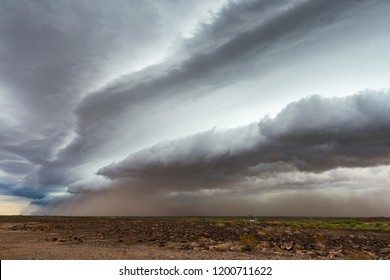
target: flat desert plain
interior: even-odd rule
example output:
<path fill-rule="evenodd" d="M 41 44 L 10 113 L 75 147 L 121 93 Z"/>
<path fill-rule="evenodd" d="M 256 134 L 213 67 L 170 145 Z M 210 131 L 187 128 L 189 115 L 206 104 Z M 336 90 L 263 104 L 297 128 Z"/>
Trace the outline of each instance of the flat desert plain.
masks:
<path fill-rule="evenodd" d="M 101 259 L 105 260 L 122 259 L 301 259 L 390 259 L 390 218 L 271 218 L 233 217 L 66 217 L 44 216 L 0 216 L 0 259 L 43 259 L 52 260 L 73 259 L 78 260 Z"/>

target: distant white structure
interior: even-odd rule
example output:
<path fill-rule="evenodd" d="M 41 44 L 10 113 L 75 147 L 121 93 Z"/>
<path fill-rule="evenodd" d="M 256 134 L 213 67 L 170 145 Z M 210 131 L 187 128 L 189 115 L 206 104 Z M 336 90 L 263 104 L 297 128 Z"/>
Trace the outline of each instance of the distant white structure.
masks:
<path fill-rule="evenodd" d="M 256 222 L 257 221 L 257 217 L 254 216 L 250 214 L 249 217 L 249 222 Z"/>

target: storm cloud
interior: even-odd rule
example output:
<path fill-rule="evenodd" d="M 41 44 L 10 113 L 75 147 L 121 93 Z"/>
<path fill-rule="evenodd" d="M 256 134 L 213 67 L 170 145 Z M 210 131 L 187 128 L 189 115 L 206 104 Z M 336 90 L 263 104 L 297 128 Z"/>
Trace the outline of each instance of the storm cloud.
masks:
<path fill-rule="evenodd" d="M 260 176 L 264 173 L 276 173 L 294 170 L 319 173 L 340 167 L 365 167 L 389 164 L 390 142 L 390 93 L 368 92 L 340 98 L 324 98 L 313 96 L 288 105 L 274 118 L 266 118 L 257 123 L 235 129 L 220 132 L 212 130 L 182 139 L 159 144 L 131 155 L 124 160 L 100 169 L 98 173 L 111 179 L 126 178 L 134 180 L 134 184 L 145 184 L 159 188 L 189 189 L 213 188 L 246 181 L 250 178 Z"/>
<path fill-rule="evenodd" d="M 74 213 L 122 214 L 185 213 L 218 214 L 211 205 L 233 205 L 231 213 L 244 213 L 245 203 L 260 213 L 277 214 L 289 211 L 276 209 L 272 201 L 286 204 L 287 193 L 298 191 L 291 197 L 311 197 L 330 205 L 332 200 L 351 205 L 363 199 L 365 191 L 371 197 L 387 197 L 389 104 L 390 42 L 388 34 L 390 7 L 389 1 L 284 0 L 152 1 L 57 1 L 40 0 L 36 1 L 1 1 L 0 9 L 0 195 L 32 201 L 32 208 L 25 213 L 70 213 L 66 209 L 79 209 Z M 388 215 L 388 207 L 371 207 L 372 200 L 367 200 L 367 213 Z M 105 199 L 113 202 L 101 213 L 98 206 Z M 303 205 L 294 200 L 288 205 Z M 362 182 L 375 187 L 365 188 Z"/>
<path fill-rule="evenodd" d="M 278 1 L 272 5 L 261 2 L 230 4 L 216 16 L 215 22 L 211 25 L 211 29 L 216 28 L 217 32 L 225 35 L 221 42 L 215 44 L 212 48 L 206 45 L 198 44 L 196 49 L 184 46 L 185 55 L 170 58 L 160 64 L 147 67 L 139 72 L 123 76 L 118 80 L 86 96 L 80 103 L 76 109 L 77 122 L 75 130 L 76 137 L 66 148 L 59 152 L 55 166 L 62 169 L 67 168 L 76 161 L 81 162 L 93 159 L 93 155 L 96 150 L 105 150 L 107 146 L 113 144 L 111 139 L 120 139 L 113 145 L 119 145 L 131 138 L 136 137 L 138 131 L 134 129 L 141 120 L 145 114 L 152 115 L 161 110 L 169 110 L 170 104 L 178 104 L 207 95 L 210 91 L 221 88 L 240 80 L 247 74 L 263 64 L 262 60 L 274 53 L 296 47 L 317 34 L 336 27 L 334 21 L 340 16 L 342 12 L 352 8 L 359 10 L 367 9 L 367 4 L 346 1 L 342 3 L 335 1 L 313 1 L 305 2 L 297 1 L 287 6 L 286 2 Z M 232 31 L 238 25 L 231 23 L 237 20 L 228 16 L 239 7 L 241 8 L 241 17 L 252 14 L 256 10 L 265 14 L 270 13 L 267 19 L 255 24 L 241 23 L 242 29 Z M 51 168 L 40 170 L 41 184 L 50 183 L 51 179 L 45 180 L 54 172 L 65 174 L 64 170 L 56 171 Z M 214 42 L 214 36 L 204 36 L 204 26 L 197 33 L 203 42 Z M 122 130 L 126 127 L 134 132 L 124 136 Z M 217 30 L 223 25 L 226 30 Z M 122 123 L 119 130 L 117 123 Z M 258 61 L 254 66 L 254 58 Z M 109 140 L 105 135 L 110 135 Z"/>
<path fill-rule="evenodd" d="M 363 92 L 348 97 L 328 98 L 313 96 L 289 104 L 274 118 L 267 117 L 256 123 L 224 131 L 211 130 L 191 136 L 158 144 L 130 155 L 122 161 L 107 166 L 99 170 L 97 174 L 110 178 L 112 182 L 101 182 L 100 188 L 88 188 L 90 183 L 71 186 L 68 191 L 78 196 L 47 206 L 55 213 L 65 212 L 80 215 L 90 215 L 107 211 L 113 215 L 124 213 L 132 215 L 244 215 L 251 213 L 266 215 L 331 216 L 384 216 L 389 210 L 387 202 L 390 179 L 389 155 L 390 151 L 389 135 L 390 119 L 389 114 L 390 92 Z M 104 211 L 98 209 L 104 200 L 106 207 Z"/>

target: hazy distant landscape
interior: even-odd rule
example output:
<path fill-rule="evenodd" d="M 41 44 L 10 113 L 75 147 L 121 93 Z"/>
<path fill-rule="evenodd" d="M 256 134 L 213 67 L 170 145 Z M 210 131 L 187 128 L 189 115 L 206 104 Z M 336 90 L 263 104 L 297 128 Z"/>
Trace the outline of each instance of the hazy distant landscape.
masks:
<path fill-rule="evenodd" d="M 362 259 L 390 259 L 390 218 L 319 218 L 223 217 L 69 217 L 47 216 L 0 216 L 0 259 L 201 259 Z"/>

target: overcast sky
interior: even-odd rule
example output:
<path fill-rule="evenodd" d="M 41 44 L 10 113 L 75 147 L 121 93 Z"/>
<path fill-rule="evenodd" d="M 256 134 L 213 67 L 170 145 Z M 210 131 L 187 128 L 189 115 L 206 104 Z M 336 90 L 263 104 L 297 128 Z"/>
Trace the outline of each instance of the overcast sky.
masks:
<path fill-rule="evenodd" d="M 9 1 L 0 1 L 0 214 L 103 215 L 249 215 L 350 216 L 390 216 L 390 1 L 382 0 L 228 0 L 198 1 L 181 0 L 145 1 L 114 0 L 78 1 L 61 0 Z"/>

